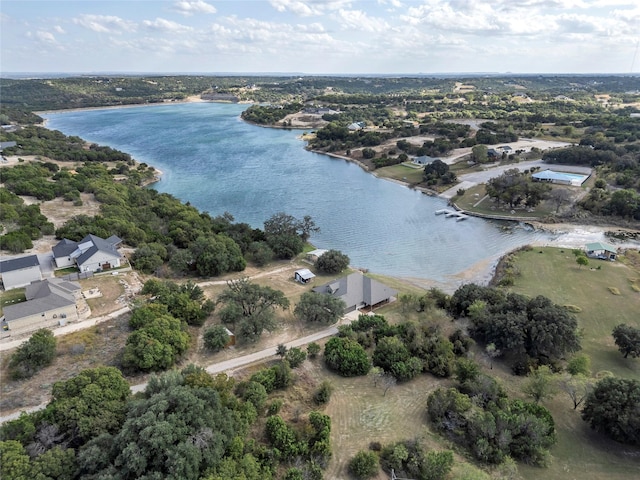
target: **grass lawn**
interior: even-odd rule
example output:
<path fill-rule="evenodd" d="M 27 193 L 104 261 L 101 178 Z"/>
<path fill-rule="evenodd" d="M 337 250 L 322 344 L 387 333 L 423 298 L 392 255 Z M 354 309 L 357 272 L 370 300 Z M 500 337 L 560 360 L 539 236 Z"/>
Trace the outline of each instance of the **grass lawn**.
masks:
<path fill-rule="evenodd" d="M 0 314 L 5 306 L 23 302 L 26 301 L 25 294 L 25 288 L 18 288 L 16 289 L 12 289 L 8 291 L 3 291 L 0 295 Z"/>
<path fill-rule="evenodd" d="M 403 164 L 405 163 L 381 168 L 375 171 L 376 175 L 382 178 L 389 178 L 415 185 L 421 183 L 423 179 L 424 168 L 420 166 L 416 166 L 409 164 Z"/>
<path fill-rule="evenodd" d="M 561 305 L 575 305 L 582 310 L 576 314 L 579 327 L 583 331 L 582 352 L 591 358 L 592 373 L 607 370 L 620 377 L 640 379 L 640 359 L 624 359 L 614 344 L 611 332 L 615 325 L 622 323 L 640 327 L 640 293 L 632 287 L 638 285 L 640 273 L 637 267 L 626 266 L 622 261 L 614 262 L 591 260 L 588 267 L 579 267 L 571 250 L 556 248 L 534 248 L 533 250 L 516 253 L 514 263 L 520 272 L 511 290 L 528 296 L 543 295 Z M 552 462 L 548 470 L 521 466 L 520 473 L 527 479 L 557 479 L 578 478 L 584 480 L 637 478 L 640 471 L 640 449 L 616 443 L 593 431 L 580 419 L 580 406 L 576 412 L 567 395 L 561 392 L 553 399 L 542 403 L 552 411 L 557 426 L 558 442 L 551 450 Z M 619 294 L 613 294 L 610 289 L 617 290 Z"/>

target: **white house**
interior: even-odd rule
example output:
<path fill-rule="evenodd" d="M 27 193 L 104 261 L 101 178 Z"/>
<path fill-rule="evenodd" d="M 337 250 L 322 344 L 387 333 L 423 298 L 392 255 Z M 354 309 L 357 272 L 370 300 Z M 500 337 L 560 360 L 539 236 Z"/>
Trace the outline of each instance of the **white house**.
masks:
<path fill-rule="evenodd" d="M 305 269 L 296 270 L 294 274 L 294 279 L 298 282 L 305 284 L 310 282 L 311 281 L 315 278 L 315 274 L 313 274 L 310 270 L 305 268 Z"/>
<path fill-rule="evenodd" d="M 39 261 L 36 254 L 27 256 L 11 259 L 0 262 L 0 274 L 2 277 L 2 282 L 5 290 L 23 287 L 34 281 L 42 280 L 42 275 Z"/>
<path fill-rule="evenodd" d="M 116 268 L 121 266 L 122 256 L 117 250 L 117 246 L 121 243 L 121 239 L 114 235 L 105 240 L 92 234 L 88 235 L 79 242 L 75 242 L 67 239 L 63 239 L 53 247 L 54 260 L 57 268 L 63 268 L 72 266 L 76 266 L 82 272 L 92 272 Z"/>

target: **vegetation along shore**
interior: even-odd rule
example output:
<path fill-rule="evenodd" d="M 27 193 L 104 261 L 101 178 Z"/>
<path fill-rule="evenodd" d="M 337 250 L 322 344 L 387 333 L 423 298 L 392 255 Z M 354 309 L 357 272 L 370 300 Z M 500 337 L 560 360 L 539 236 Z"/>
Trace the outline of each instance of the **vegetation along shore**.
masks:
<path fill-rule="evenodd" d="M 105 76 L 15 80 L 0 78 L 2 274 L 0 477 L 5 478 L 51 478 L 312 479 L 363 478 L 470 479 L 633 479 L 640 469 L 640 90 L 637 76 L 580 76 L 442 78 L 235 76 Z M 317 229 L 313 211 L 299 218 L 282 211 L 270 215 L 259 229 L 236 221 L 228 214 L 213 216 L 148 186 L 162 173 L 122 152 L 45 128 L 37 112 L 179 103 L 189 100 L 250 103 L 241 118 L 258 126 L 301 129 L 307 149 L 356 163 L 374 175 L 448 200 L 447 209 L 558 233 L 550 240 L 486 259 L 444 284 L 425 279 L 382 276 L 352 267 L 349 257 L 338 250 L 317 251 L 308 241 Z"/>

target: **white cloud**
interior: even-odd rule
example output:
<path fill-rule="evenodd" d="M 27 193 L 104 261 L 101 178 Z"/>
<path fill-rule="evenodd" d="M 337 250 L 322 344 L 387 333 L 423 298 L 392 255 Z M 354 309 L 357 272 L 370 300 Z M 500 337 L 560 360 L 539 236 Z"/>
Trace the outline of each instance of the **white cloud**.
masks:
<path fill-rule="evenodd" d="M 57 25 L 53 27 L 55 32 L 60 34 L 64 34 L 66 33 L 64 29 L 61 26 Z"/>
<path fill-rule="evenodd" d="M 345 10 L 341 9 L 337 12 L 336 16 L 342 28 L 346 30 L 359 30 L 369 32 L 380 32 L 389 28 L 389 24 L 383 19 L 372 17 L 360 10 Z"/>
<path fill-rule="evenodd" d="M 184 32 L 193 31 L 193 28 L 188 26 L 184 25 L 168 20 L 160 18 L 156 18 L 153 22 L 148 20 L 143 21 L 143 25 L 150 30 L 172 33 L 180 33 Z"/>
<path fill-rule="evenodd" d="M 318 16 L 323 14 L 328 11 L 333 11 L 350 6 L 353 2 L 350 0 L 270 0 L 270 4 L 279 12 L 290 12 L 296 15 L 305 17 L 310 16 Z"/>
<path fill-rule="evenodd" d="M 92 15 L 84 14 L 72 19 L 73 23 L 98 33 L 118 33 L 135 31 L 136 27 L 135 23 L 128 21 L 116 16 Z"/>
<path fill-rule="evenodd" d="M 57 43 L 55 38 L 54 35 L 49 32 L 43 31 L 37 31 L 34 35 L 35 38 L 40 41 L 44 43 L 51 44 L 55 44 Z"/>
<path fill-rule="evenodd" d="M 178 1 L 173 4 L 172 9 L 185 16 L 189 16 L 200 13 L 207 14 L 213 14 L 217 12 L 217 9 L 212 5 L 202 0 L 196 0 L 192 1 L 188 0 L 184 0 L 182 1 Z"/>

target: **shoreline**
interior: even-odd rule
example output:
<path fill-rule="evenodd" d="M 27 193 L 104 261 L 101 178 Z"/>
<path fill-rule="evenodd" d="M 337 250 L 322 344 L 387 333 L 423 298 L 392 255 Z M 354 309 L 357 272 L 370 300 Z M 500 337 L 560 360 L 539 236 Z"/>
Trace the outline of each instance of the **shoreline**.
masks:
<path fill-rule="evenodd" d="M 534 219 L 529 219 L 525 222 L 535 229 L 546 231 L 558 235 L 558 239 L 540 244 L 531 244 L 535 246 L 556 246 L 560 248 L 571 248 L 582 247 L 590 241 L 604 241 L 615 243 L 622 248 L 640 248 L 640 241 L 625 241 L 621 247 L 617 241 L 613 242 L 604 235 L 613 231 L 640 233 L 637 229 L 621 227 L 612 224 L 600 225 L 594 225 L 569 223 L 547 223 Z M 458 286 L 462 283 L 474 282 L 489 283 L 493 277 L 499 261 L 511 251 L 506 251 L 499 254 L 483 259 L 466 269 L 452 275 L 444 281 L 426 278 L 406 277 L 391 275 L 395 278 L 426 289 L 436 286 L 445 287 L 449 289 L 454 285 Z M 353 158 L 343 155 L 309 149 L 304 147 L 307 151 L 356 164 L 366 172 L 381 180 L 387 180 L 402 186 L 419 191 L 427 195 L 442 198 L 437 192 L 410 184 L 397 179 L 381 176 L 370 170 L 367 165 Z M 203 100 L 198 96 L 192 96 L 180 101 L 145 104 L 123 105 L 99 107 L 86 107 L 75 109 L 50 111 L 54 113 L 73 111 L 86 111 L 100 109 L 110 109 L 194 103 L 227 103 Z M 154 177 L 143 184 L 140 188 L 146 188 L 162 180 L 163 172 L 151 164 L 156 173 Z M 297 128 L 277 126 L 261 125 L 246 121 L 240 117 L 242 121 L 254 126 L 266 128 L 274 128 L 290 130 L 302 130 Z M 481 217 L 486 220 L 497 220 L 489 217 Z M 298 135 L 299 140 L 304 141 L 303 135 Z M 517 219 L 507 219 L 513 222 Z"/>

